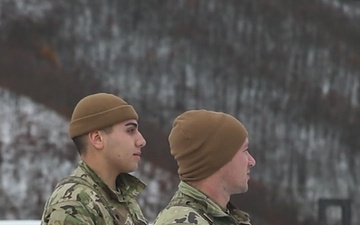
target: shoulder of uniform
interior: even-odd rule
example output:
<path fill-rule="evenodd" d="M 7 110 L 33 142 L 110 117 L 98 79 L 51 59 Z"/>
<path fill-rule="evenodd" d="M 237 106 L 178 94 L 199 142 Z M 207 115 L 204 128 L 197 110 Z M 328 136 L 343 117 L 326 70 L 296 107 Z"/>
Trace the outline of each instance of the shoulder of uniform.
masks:
<path fill-rule="evenodd" d="M 67 200 L 68 201 L 59 202 L 49 205 L 45 206 L 44 213 L 42 219 L 42 224 L 92 224 L 92 219 L 90 214 L 87 208 L 79 201 Z"/>
<path fill-rule="evenodd" d="M 49 199 L 49 204 L 55 204 L 59 202 L 76 201 L 83 202 L 85 205 L 91 201 L 96 200 L 98 199 L 98 195 L 93 189 L 86 185 L 79 183 L 74 183 L 68 182 L 70 183 L 63 184 L 59 186 L 54 190 Z"/>
<path fill-rule="evenodd" d="M 53 210 L 63 210 L 74 209 L 85 208 L 85 206 L 82 202 L 74 200 L 66 200 L 59 202 L 55 202 L 51 204 L 48 204 L 48 208 L 51 208 Z"/>
<path fill-rule="evenodd" d="M 194 209 L 192 207 L 184 206 L 172 206 L 168 208 L 166 208 L 159 214 L 154 223 L 154 225 L 176 224 L 190 224 L 207 225 L 209 224 L 208 220 L 207 220 L 198 212 Z"/>

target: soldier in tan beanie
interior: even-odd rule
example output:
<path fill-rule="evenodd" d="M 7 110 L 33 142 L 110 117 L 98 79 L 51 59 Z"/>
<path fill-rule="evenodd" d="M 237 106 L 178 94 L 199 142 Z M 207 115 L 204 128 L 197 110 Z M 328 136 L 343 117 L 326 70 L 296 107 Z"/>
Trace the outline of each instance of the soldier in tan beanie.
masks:
<path fill-rule="evenodd" d="M 112 94 L 104 93 L 97 93 L 86 97 L 80 100 L 74 109 L 69 126 L 69 137 L 73 140 L 80 155 L 81 160 L 78 166 L 71 175 L 63 179 L 56 187 L 45 206 L 41 224 L 56 224 L 60 225 L 67 224 L 96 224 L 143 225 L 147 223 L 135 197 L 145 188 L 145 184 L 129 173 L 137 169 L 141 154 L 141 149 L 147 143 L 138 129 L 138 116 L 134 108 L 122 99 Z"/>
<path fill-rule="evenodd" d="M 248 150 L 249 139 L 247 131 L 241 122 L 232 116 L 224 113 L 204 110 L 191 110 L 182 114 L 176 118 L 169 136 L 169 141 L 172 154 L 177 162 L 179 176 L 181 180 L 177 191 L 166 208 L 160 213 L 155 221 L 154 225 L 181 224 L 190 224 L 205 225 L 210 224 L 221 225 L 250 224 L 248 214 L 235 208 L 229 201 L 232 194 L 243 193 L 248 190 L 248 184 L 250 169 L 256 164 L 255 160 L 250 154 Z"/>

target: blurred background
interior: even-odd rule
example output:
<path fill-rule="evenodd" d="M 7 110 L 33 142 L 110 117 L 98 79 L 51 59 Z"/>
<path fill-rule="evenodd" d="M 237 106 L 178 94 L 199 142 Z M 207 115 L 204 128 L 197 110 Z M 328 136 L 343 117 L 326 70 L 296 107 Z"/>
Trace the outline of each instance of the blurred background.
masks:
<path fill-rule="evenodd" d="M 140 129 L 148 143 L 143 152 L 144 156 L 139 169 L 134 173 L 149 185 L 139 200 L 147 217 L 151 222 L 176 190 L 178 182 L 176 163 L 169 153 L 167 138 L 173 119 L 185 110 L 201 108 L 229 113 L 240 119 L 249 131 L 251 152 L 258 164 L 253 168 L 249 191 L 245 194 L 233 196 L 232 203 L 250 214 L 254 225 L 317 225 L 322 216 L 327 225 L 360 224 L 360 80 L 360 0 L 230 0 L 226 1 L 210 0 L 145 1 L 135 0 L 61 0 L 57 1 L 39 0 L 0 0 L 0 220 L 40 219 L 44 204 L 56 183 L 74 169 L 79 159 L 77 152 L 67 135 L 68 122 L 75 104 L 84 96 L 97 92 L 109 92 L 122 97 L 136 108 L 140 116 Z"/>

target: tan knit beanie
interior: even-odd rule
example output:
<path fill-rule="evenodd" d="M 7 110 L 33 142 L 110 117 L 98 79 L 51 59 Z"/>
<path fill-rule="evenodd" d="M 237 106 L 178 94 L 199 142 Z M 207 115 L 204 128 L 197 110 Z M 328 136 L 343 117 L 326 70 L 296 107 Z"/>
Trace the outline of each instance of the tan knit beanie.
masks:
<path fill-rule="evenodd" d="M 112 94 L 102 93 L 97 93 L 86 97 L 79 101 L 74 110 L 72 116 L 69 126 L 68 134 L 70 138 L 76 137 L 98 129 L 104 128 L 108 126 L 128 120 L 133 119 L 138 120 L 138 116 L 134 108 L 122 99 Z"/>
<path fill-rule="evenodd" d="M 181 180 L 186 181 L 193 181 L 200 180 L 209 176 L 219 169 L 232 159 L 235 154 L 242 146 L 248 134 L 242 123 L 230 115 L 223 113 L 204 110 L 191 110 L 182 114 L 175 119 L 169 137 L 171 152 L 178 164 L 178 172 Z"/>

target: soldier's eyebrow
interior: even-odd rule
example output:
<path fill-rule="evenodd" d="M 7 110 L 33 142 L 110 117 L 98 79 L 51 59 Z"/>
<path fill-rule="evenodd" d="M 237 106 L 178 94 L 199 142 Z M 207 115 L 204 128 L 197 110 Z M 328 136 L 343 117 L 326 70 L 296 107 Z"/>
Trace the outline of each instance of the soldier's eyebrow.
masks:
<path fill-rule="evenodd" d="M 249 143 L 246 143 L 243 147 L 244 151 L 247 151 L 249 148 Z"/>
<path fill-rule="evenodd" d="M 138 125 L 136 122 L 130 122 L 125 124 L 126 127 L 130 126 L 134 126 L 135 128 L 139 126 Z"/>

